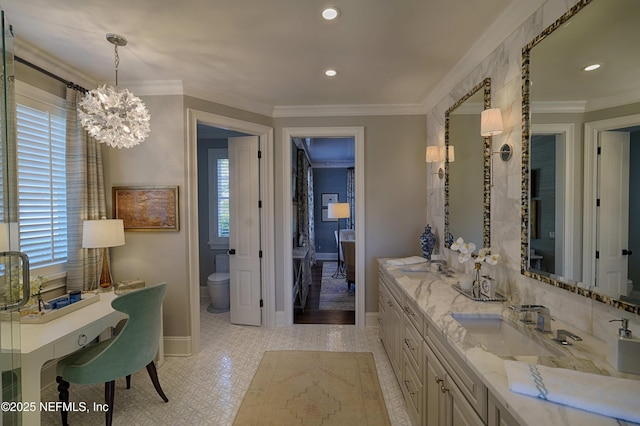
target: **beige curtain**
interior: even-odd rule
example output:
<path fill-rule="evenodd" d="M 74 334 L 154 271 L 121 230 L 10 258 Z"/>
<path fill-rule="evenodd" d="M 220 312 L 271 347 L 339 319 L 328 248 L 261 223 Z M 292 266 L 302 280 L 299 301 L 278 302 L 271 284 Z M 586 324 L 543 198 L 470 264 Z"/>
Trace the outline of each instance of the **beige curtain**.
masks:
<path fill-rule="evenodd" d="M 100 270 L 100 249 L 82 249 L 82 229 L 84 220 L 95 220 L 106 216 L 105 190 L 101 150 L 98 142 L 87 134 L 81 126 L 77 112 L 77 106 L 84 93 L 72 88 L 67 88 L 66 121 L 66 151 L 67 187 L 67 290 L 86 290 L 96 287 Z"/>

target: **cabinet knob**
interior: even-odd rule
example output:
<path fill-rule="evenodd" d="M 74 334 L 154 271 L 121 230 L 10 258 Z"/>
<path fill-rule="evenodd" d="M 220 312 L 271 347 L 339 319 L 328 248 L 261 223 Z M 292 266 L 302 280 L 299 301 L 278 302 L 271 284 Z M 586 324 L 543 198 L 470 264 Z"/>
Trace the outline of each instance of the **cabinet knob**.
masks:
<path fill-rule="evenodd" d="M 79 346 L 83 346 L 87 344 L 87 340 L 88 340 L 87 336 L 83 333 L 78 336 L 78 344 Z"/>

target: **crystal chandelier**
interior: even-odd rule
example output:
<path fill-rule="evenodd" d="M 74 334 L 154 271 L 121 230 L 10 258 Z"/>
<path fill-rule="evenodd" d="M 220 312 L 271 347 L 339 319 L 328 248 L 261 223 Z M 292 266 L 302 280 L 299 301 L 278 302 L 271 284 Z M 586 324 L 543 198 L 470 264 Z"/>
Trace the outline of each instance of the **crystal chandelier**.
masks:
<path fill-rule="evenodd" d="M 118 89 L 118 70 L 119 62 L 118 47 L 127 45 L 127 41 L 124 37 L 113 34 L 107 34 L 106 39 L 115 46 L 115 87 L 104 85 L 88 92 L 80 102 L 78 112 L 81 123 L 88 133 L 100 142 L 116 148 L 130 148 L 142 142 L 148 135 L 150 131 L 150 115 L 142 100 L 126 89 Z"/>

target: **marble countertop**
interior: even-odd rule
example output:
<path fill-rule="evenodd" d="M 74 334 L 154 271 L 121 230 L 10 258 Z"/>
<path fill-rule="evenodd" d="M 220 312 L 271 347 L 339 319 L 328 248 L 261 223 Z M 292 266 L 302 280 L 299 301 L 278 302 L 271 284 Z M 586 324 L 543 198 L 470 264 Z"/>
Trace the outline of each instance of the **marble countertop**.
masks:
<path fill-rule="evenodd" d="M 570 346 L 564 346 L 552 341 L 558 329 L 574 331 L 570 325 L 554 319 L 552 323 L 552 334 L 537 333 L 534 325 L 527 325 L 517 320 L 520 315 L 509 308 L 510 302 L 480 302 L 471 300 L 451 287 L 459 281 L 460 275 L 448 276 L 434 270 L 436 265 L 424 263 L 412 265 L 393 266 L 385 263 L 386 259 L 378 259 L 387 274 L 395 280 L 405 294 L 415 301 L 429 321 L 429 327 L 435 326 L 454 350 L 482 380 L 488 389 L 501 404 L 509 409 L 511 415 L 523 425 L 570 425 L 593 426 L 633 424 L 612 418 L 511 392 L 503 360 L 516 360 L 610 376 L 640 380 L 640 376 L 620 373 L 606 362 L 606 344 L 590 335 L 575 332 L 584 340 L 575 342 Z M 461 324 L 452 317 L 451 313 L 459 313 L 501 315 L 504 320 L 524 333 L 557 356 L 538 357 L 534 356 L 497 356 L 487 350 L 471 336 Z"/>

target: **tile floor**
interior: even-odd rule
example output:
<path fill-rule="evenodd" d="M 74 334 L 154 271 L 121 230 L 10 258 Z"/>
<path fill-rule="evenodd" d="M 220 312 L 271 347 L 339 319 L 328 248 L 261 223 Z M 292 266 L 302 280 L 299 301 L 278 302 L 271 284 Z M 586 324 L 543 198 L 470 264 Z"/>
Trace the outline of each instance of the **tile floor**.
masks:
<path fill-rule="evenodd" d="M 351 325 L 296 325 L 292 327 L 268 329 L 230 325 L 229 314 L 211 314 L 206 311 L 206 303 L 201 306 L 201 351 L 192 357 L 166 357 L 165 362 L 158 371 L 160 382 L 170 401 L 166 405 L 156 393 L 144 369 L 132 376 L 132 389 L 126 390 L 124 378 L 116 382 L 114 425 L 207 425 L 218 426 L 231 425 L 245 393 L 265 351 L 276 350 L 366 351 L 374 354 L 380 382 L 392 425 L 410 425 L 401 392 L 379 338 L 377 328 L 361 329 Z M 104 385 L 72 385 L 70 391 L 70 401 L 85 402 L 90 408 L 94 402 L 104 403 Z M 70 412 L 69 423 L 79 425 L 98 425 L 104 423 L 104 413 L 76 413 Z M 59 413 L 42 413 L 42 425 L 61 425 Z M 58 397 L 56 387 L 53 383 L 43 390 L 42 401 L 56 401 Z"/>

